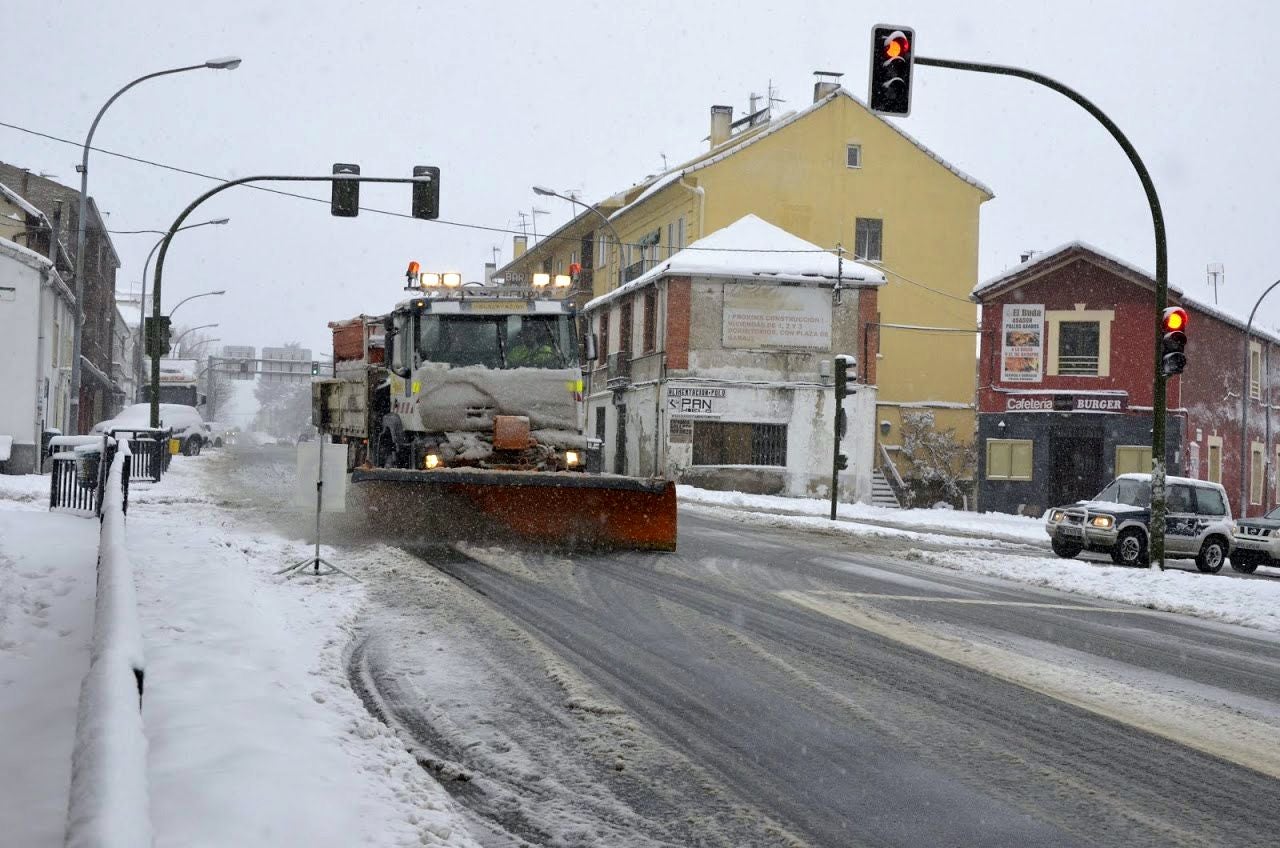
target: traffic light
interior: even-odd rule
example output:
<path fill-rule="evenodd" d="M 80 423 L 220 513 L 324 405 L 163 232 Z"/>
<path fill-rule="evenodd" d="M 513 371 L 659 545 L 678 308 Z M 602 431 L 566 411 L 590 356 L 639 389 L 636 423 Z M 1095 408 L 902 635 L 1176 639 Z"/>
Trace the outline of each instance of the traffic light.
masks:
<path fill-rule="evenodd" d="M 876 25 L 873 29 L 868 105 L 872 112 L 884 115 L 908 116 L 910 112 L 911 84 L 914 50 L 914 29 L 884 25 Z"/>
<path fill-rule="evenodd" d="M 311 361 L 311 376 L 320 376 L 320 363 L 317 361 Z"/>
<path fill-rule="evenodd" d="M 439 194 L 440 168 L 433 166 L 414 166 L 413 171 L 413 177 L 429 177 L 428 180 L 414 181 L 412 189 L 412 216 L 416 218 L 433 220 L 439 217 Z"/>
<path fill-rule="evenodd" d="M 1186 331 L 1188 316 L 1186 310 L 1180 307 L 1169 307 L 1164 310 L 1162 318 L 1162 329 L 1161 350 L 1162 354 L 1161 371 L 1166 377 L 1182 373 L 1187 363 L 1185 352 L 1187 340 Z"/>
<path fill-rule="evenodd" d="M 152 317 L 144 317 L 144 352 L 147 357 L 155 356 L 158 348 L 159 355 L 163 356 L 168 353 L 171 345 L 170 320 L 169 316 L 161 316 L 158 320 Z"/>
<path fill-rule="evenodd" d="M 359 197 L 360 185 L 358 181 L 342 180 L 332 180 L 331 185 L 331 215 L 339 217 L 357 217 L 359 210 Z M 332 173 L 336 175 L 340 174 L 359 175 L 361 170 L 358 164 L 336 163 L 332 165 Z"/>

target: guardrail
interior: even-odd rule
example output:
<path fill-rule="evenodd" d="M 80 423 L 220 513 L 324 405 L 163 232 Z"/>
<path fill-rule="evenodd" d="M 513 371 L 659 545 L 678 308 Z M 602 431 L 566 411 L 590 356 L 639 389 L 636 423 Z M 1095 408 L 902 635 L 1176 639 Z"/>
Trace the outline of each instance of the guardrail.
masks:
<path fill-rule="evenodd" d="M 81 686 L 64 845 L 73 848 L 131 848 L 153 844 L 147 777 L 147 745 L 141 713 L 145 666 L 132 569 L 126 547 L 125 500 L 130 455 L 127 441 L 121 441 L 108 471 L 103 474 L 105 481 L 97 571 L 97 590 L 89 669 Z"/>
<path fill-rule="evenodd" d="M 101 517 L 108 470 L 117 454 L 117 440 L 107 435 L 99 436 L 58 436 L 50 441 L 51 461 L 50 509 L 61 509 Z M 124 475 L 120 485 L 122 493 L 122 508 L 127 510 L 128 483 L 132 458 L 126 450 L 123 461 Z"/>
<path fill-rule="evenodd" d="M 133 460 L 129 478 L 136 481 L 145 480 L 159 482 L 164 472 L 168 470 L 170 457 L 168 446 L 173 431 L 151 428 L 140 429 L 114 429 L 109 432 L 111 436 L 118 439 L 127 435 Z"/>
<path fill-rule="evenodd" d="M 881 461 L 881 469 L 884 475 L 900 505 L 909 507 L 911 503 L 910 492 L 893 459 L 884 443 L 878 443 Z"/>

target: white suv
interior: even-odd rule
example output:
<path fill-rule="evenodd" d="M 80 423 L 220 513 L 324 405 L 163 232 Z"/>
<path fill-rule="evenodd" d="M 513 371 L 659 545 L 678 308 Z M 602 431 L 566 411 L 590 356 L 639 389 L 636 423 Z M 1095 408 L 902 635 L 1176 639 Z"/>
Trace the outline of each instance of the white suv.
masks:
<path fill-rule="evenodd" d="M 1094 499 L 1049 510 L 1045 526 L 1054 552 L 1064 558 L 1074 557 L 1084 550 L 1107 552 L 1117 564 L 1144 566 L 1147 562 L 1150 517 L 1151 474 L 1126 474 L 1118 477 Z M 1199 571 L 1210 573 L 1219 572 L 1231 551 L 1234 526 L 1225 489 L 1217 483 L 1173 476 L 1167 478 L 1167 500 L 1165 552 L 1167 558 L 1194 558 Z"/>

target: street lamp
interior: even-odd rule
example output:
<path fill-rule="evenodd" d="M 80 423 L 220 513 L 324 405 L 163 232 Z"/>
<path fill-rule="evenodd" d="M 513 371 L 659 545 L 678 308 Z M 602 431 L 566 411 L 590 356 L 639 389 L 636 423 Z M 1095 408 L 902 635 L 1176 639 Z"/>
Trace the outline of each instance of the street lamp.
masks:
<path fill-rule="evenodd" d="M 533 185 L 532 189 L 537 195 L 559 198 L 582 207 L 598 216 L 611 233 L 617 246 L 616 262 L 618 267 L 618 286 L 623 285 L 623 269 L 622 265 L 623 247 L 622 241 L 616 230 L 608 218 L 597 207 L 586 204 L 573 197 L 562 194 L 543 186 Z"/>
<path fill-rule="evenodd" d="M 100 108 L 91 125 L 82 148 L 82 161 L 78 169 L 81 175 L 74 272 L 76 311 L 76 318 L 74 322 L 71 383 L 70 414 L 74 433 L 80 433 L 79 415 L 80 401 L 82 329 L 84 314 L 83 300 L 84 290 L 84 255 L 87 230 L 88 196 L 88 168 L 89 152 L 96 129 L 106 110 L 129 89 L 145 81 L 159 77 L 203 68 L 232 70 L 242 62 L 238 57 L 224 57 L 208 60 L 202 64 L 173 68 L 151 73 L 135 79 L 115 92 Z"/>
<path fill-rule="evenodd" d="M 170 320 L 179 307 L 191 300 L 203 297 L 212 296 L 220 296 L 225 294 L 226 290 L 217 290 L 197 294 L 187 297 L 182 300 L 170 310 L 169 316 Z"/>
<path fill-rule="evenodd" d="M 137 382 L 140 386 L 142 382 L 143 343 L 144 337 L 143 326 L 145 322 L 144 317 L 146 313 L 146 299 L 149 265 L 157 250 L 164 241 L 167 231 L 149 230 L 142 230 L 134 232 L 156 233 L 162 236 L 153 246 L 144 263 L 140 301 L 140 317 L 138 329 L 138 340 L 135 345 Z M 230 218 L 224 217 L 181 227 L 175 232 L 210 225 L 224 225 L 229 223 Z M 158 316 L 153 314 L 153 319 Z"/>
<path fill-rule="evenodd" d="M 1263 300 L 1271 291 L 1280 286 L 1280 279 L 1270 285 L 1259 297 L 1250 313 L 1244 336 L 1244 355 L 1243 360 L 1241 444 L 1240 451 L 1240 487 L 1241 491 L 1240 516 L 1247 517 L 1249 497 L 1246 468 L 1252 471 L 1251 466 L 1252 452 L 1249 448 L 1250 443 L 1247 432 L 1251 394 L 1250 334 L 1255 315 Z M 1262 377 L 1260 373 L 1259 381 L 1262 386 Z M 1264 369 L 1260 361 L 1260 370 Z"/>
<path fill-rule="evenodd" d="M 219 323 L 211 323 L 209 324 L 201 325 L 184 330 L 170 345 L 174 348 L 178 348 L 179 344 L 184 337 L 194 331 L 221 326 Z"/>

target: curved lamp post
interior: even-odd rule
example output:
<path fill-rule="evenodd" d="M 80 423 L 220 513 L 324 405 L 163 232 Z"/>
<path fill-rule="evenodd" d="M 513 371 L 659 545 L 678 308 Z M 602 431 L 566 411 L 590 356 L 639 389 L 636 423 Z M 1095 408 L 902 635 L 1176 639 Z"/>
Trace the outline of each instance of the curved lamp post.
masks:
<path fill-rule="evenodd" d="M 214 290 L 193 295 L 183 299 L 170 310 L 169 317 L 172 321 L 172 317 L 177 310 L 179 308 L 188 301 L 203 297 L 212 296 L 218 296 L 225 295 L 226 290 Z"/>
<path fill-rule="evenodd" d="M 236 68 L 242 63 L 238 56 L 211 59 L 199 64 L 168 69 L 142 76 L 130 82 L 115 92 L 98 111 L 87 134 L 82 150 L 82 161 L 78 169 L 81 175 L 75 256 L 74 279 L 76 303 L 76 319 L 74 323 L 72 361 L 70 410 L 73 432 L 80 433 L 79 419 L 81 368 L 82 327 L 84 315 L 83 301 L 84 287 L 84 252 L 87 233 L 88 189 L 88 168 L 89 152 L 96 129 L 106 110 L 124 93 L 142 82 L 162 76 L 200 69 L 220 69 L 231 70 Z"/>
<path fill-rule="evenodd" d="M 1273 283 L 1260 295 L 1251 311 L 1246 326 L 1244 340 L 1242 395 L 1240 486 L 1241 493 L 1240 516 L 1247 517 L 1249 499 L 1248 494 L 1248 479 L 1246 475 L 1246 468 L 1251 466 L 1252 453 L 1247 433 L 1249 410 L 1252 399 L 1250 389 L 1251 380 L 1250 369 L 1250 332 L 1255 315 L 1265 297 L 1280 284 L 1280 279 Z M 1246 465 L 1246 455 L 1250 459 Z"/>
<path fill-rule="evenodd" d="M 623 285 L 623 243 L 615 228 L 607 217 L 595 207 L 584 203 L 570 196 L 565 195 L 543 186 L 533 185 L 532 189 L 537 195 L 559 198 L 582 207 L 598 216 L 611 233 L 617 246 L 616 261 L 618 268 L 618 286 Z"/>
<path fill-rule="evenodd" d="M 211 328 L 220 326 L 220 323 L 212 323 L 208 324 L 195 326 L 183 331 L 172 343 L 173 347 L 177 348 L 183 338 L 187 335 L 197 330 Z"/>
<path fill-rule="evenodd" d="M 149 230 L 120 231 L 134 233 L 152 233 L 162 236 L 151 249 L 144 263 L 144 268 L 142 278 L 142 287 L 140 295 L 140 318 L 137 333 L 135 364 L 136 381 L 140 386 L 142 382 L 143 344 L 145 338 L 143 328 L 146 311 L 146 298 L 148 279 L 148 271 L 151 261 L 157 250 L 163 242 L 167 231 Z M 226 225 L 231 219 L 224 217 L 181 227 L 178 231 L 211 225 Z"/>

